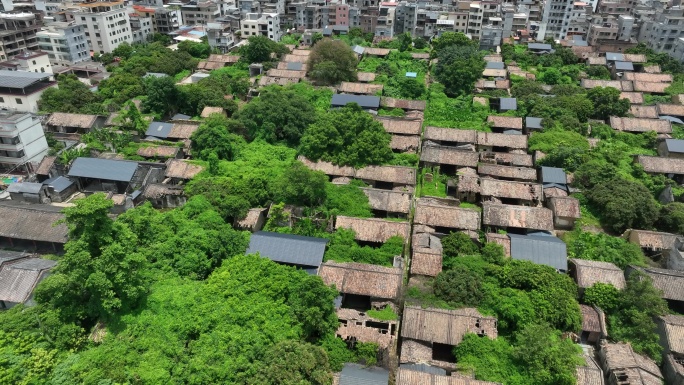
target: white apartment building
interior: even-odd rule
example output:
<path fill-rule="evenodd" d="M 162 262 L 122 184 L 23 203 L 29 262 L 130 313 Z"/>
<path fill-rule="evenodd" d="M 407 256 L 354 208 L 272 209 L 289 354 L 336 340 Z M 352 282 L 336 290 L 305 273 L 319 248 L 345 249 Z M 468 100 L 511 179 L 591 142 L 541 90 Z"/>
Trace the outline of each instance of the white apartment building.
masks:
<path fill-rule="evenodd" d="M 27 51 L 6 62 L 0 62 L 0 68 L 6 70 L 31 72 L 52 74 L 53 72 L 47 52 L 35 51 Z"/>
<path fill-rule="evenodd" d="M 552 38 L 555 40 L 565 39 L 567 35 L 570 19 L 573 7 L 574 0 L 544 0 L 542 8 L 542 18 L 540 24 L 539 31 L 536 38 L 537 41 L 543 41 L 547 38 Z"/>
<path fill-rule="evenodd" d="M 642 24 L 640 35 L 640 40 L 647 44 L 649 47 L 657 52 L 665 52 L 672 56 L 676 57 L 677 46 L 680 37 L 684 37 L 684 10 L 680 7 L 671 7 L 673 8 L 663 10 L 663 12 L 657 14 L 655 20 L 647 21 Z"/>
<path fill-rule="evenodd" d="M 280 27 L 280 18 L 279 14 L 273 13 L 270 14 L 266 13 L 259 14 L 255 13 L 248 13 L 241 23 L 241 37 L 246 38 L 260 35 L 265 36 L 274 41 L 280 41 L 282 34 Z"/>
<path fill-rule="evenodd" d="M 133 42 L 136 43 L 140 43 L 147 42 L 153 32 L 153 23 L 151 17 L 146 17 L 138 15 L 129 15 L 130 21 L 130 25 L 132 34 Z"/>
<path fill-rule="evenodd" d="M 30 112 L 34 113 L 38 112 L 38 102 L 43 92 L 48 88 L 57 87 L 57 83 L 51 73 L 0 70 L 0 108 L 11 109 L 21 112 Z"/>
<path fill-rule="evenodd" d="M 28 172 L 32 171 L 32 163 L 37 165 L 48 152 L 48 146 L 40 120 L 27 113 L 20 113 L 9 110 L 0 110 L 0 168 L 4 171 L 24 171 Z"/>
<path fill-rule="evenodd" d="M 122 0 L 109 2 L 88 0 L 86 2 L 78 4 L 76 9 L 72 11 L 73 17 L 77 22 L 85 25 L 85 34 L 93 51 L 101 53 L 110 53 L 119 46 L 122 42 L 133 43 L 133 39 L 128 12 Z"/>
<path fill-rule="evenodd" d="M 43 29 L 36 34 L 39 44 L 40 49 L 47 52 L 50 64 L 68 66 L 77 63 L 90 60 L 90 47 L 87 39 L 85 35 L 85 29 L 83 25 L 73 23 L 61 22 L 47 23 Z"/>

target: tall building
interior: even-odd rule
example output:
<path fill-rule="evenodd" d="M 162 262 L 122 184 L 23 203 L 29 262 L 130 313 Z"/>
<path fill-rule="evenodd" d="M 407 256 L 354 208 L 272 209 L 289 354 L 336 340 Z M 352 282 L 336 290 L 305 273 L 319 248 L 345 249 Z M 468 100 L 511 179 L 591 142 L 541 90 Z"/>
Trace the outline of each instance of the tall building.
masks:
<path fill-rule="evenodd" d="M 181 5 L 181 11 L 183 23 L 186 25 L 204 25 L 214 21 L 221 16 L 219 4 L 212 1 L 205 1 L 201 2 L 195 1 L 191 1 Z"/>
<path fill-rule="evenodd" d="M 0 113 L 0 169 L 7 171 L 24 171 L 28 172 L 32 171 L 32 164 L 38 164 L 48 152 L 48 146 L 41 123 L 39 118 L 35 117 L 27 113 L 20 113 L 3 109 Z"/>
<path fill-rule="evenodd" d="M 47 52 L 35 51 L 27 51 L 16 56 L 12 59 L 4 62 L 0 62 L 0 68 L 13 71 L 21 71 L 52 74 L 53 73 Z"/>
<path fill-rule="evenodd" d="M 256 36 L 260 35 L 265 36 L 274 41 L 280 41 L 282 34 L 280 27 L 280 18 L 279 14 L 262 14 L 250 13 L 241 21 L 241 35 L 243 38 L 247 38 L 251 36 Z"/>
<path fill-rule="evenodd" d="M 74 19 L 85 26 L 85 34 L 93 51 L 101 53 L 107 53 L 111 52 L 124 42 L 133 43 L 133 39 L 128 11 L 125 7 L 123 0 L 110 1 L 86 0 L 85 2 L 78 4 L 76 9 L 72 11 Z"/>
<path fill-rule="evenodd" d="M 132 15 L 129 15 L 131 31 L 132 33 L 133 43 L 138 43 L 147 42 L 151 36 L 153 32 L 152 17 L 146 17 L 135 14 Z"/>
<path fill-rule="evenodd" d="M 0 16 L 0 60 L 5 60 L 10 59 L 26 51 L 37 50 L 39 46 L 36 34 L 41 29 L 41 22 L 37 19 L 35 14 L 29 13 L 18 13 L 8 14 L 2 13 Z"/>
<path fill-rule="evenodd" d="M 180 9 L 162 4 L 154 6 L 149 4 L 144 5 L 134 5 L 133 8 L 136 14 L 142 17 L 150 18 L 152 22 L 152 33 L 158 33 L 167 34 L 177 30 L 183 25 L 182 15 Z"/>
<path fill-rule="evenodd" d="M 81 62 L 90 60 L 90 47 L 87 39 L 85 35 L 85 29 L 83 25 L 74 23 L 62 22 L 47 23 L 36 35 L 39 43 L 40 49 L 48 53 L 49 60 L 52 65 L 62 65 L 66 66 Z"/>

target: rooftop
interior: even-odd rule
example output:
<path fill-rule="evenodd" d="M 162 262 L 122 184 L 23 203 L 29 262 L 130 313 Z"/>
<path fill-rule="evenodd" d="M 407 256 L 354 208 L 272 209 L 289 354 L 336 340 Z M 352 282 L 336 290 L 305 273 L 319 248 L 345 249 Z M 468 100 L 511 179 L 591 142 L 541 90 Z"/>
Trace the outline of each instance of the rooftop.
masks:
<path fill-rule="evenodd" d="M 335 223 L 335 229 L 344 228 L 350 229 L 355 232 L 357 240 L 362 241 L 379 243 L 383 243 L 393 236 L 399 236 L 407 240 L 409 234 L 410 224 L 407 222 L 401 222 L 372 218 L 358 218 L 343 216 L 338 216 Z"/>
<path fill-rule="evenodd" d="M 473 333 L 494 339 L 498 335 L 496 318 L 483 316 L 475 308 L 467 308 L 455 310 L 448 310 L 432 308 L 425 309 L 413 306 L 406 306 L 403 311 L 401 337 L 419 341 L 444 344 L 454 346 L 459 344 L 467 333 Z"/>
<path fill-rule="evenodd" d="M 258 253 L 262 256 L 277 262 L 293 265 L 312 267 L 318 268 L 321 264 L 328 240 L 320 238 L 260 231 L 251 235 L 250 242 L 246 254 L 251 254 Z"/>
<path fill-rule="evenodd" d="M 330 261 L 322 263 L 319 270 L 319 275 L 326 285 L 335 285 L 339 293 L 360 295 L 393 300 L 400 296 L 402 281 L 402 270 L 399 268 L 378 266 L 369 264 L 355 263 L 340 263 Z"/>
<path fill-rule="evenodd" d="M 129 161 L 115 160 L 95 158 L 85 158 L 81 157 L 74 160 L 69 171 L 68 176 L 107 180 L 125 182 L 130 182 L 138 167 L 138 163 Z"/>
<path fill-rule="evenodd" d="M 511 241 L 511 258 L 518 260 L 526 260 L 538 264 L 550 266 L 560 271 L 567 271 L 567 251 L 566 244 L 557 237 L 549 235 L 522 235 L 509 233 L 508 236 Z"/>

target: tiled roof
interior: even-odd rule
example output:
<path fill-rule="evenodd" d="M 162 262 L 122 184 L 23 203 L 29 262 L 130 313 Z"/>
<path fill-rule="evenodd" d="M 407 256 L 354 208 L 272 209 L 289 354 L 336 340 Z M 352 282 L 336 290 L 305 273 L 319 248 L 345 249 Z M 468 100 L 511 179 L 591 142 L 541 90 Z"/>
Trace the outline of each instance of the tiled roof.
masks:
<path fill-rule="evenodd" d="M 608 262 L 585 260 L 583 259 L 569 259 L 570 263 L 575 266 L 574 270 L 578 286 L 582 288 L 587 288 L 592 286 L 596 283 L 603 283 L 610 284 L 621 290 L 626 286 L 624 273 L 620 268 L 613 264 Z"/>
<path fill-rule="evenodd" d="M 405 239 L 409 236 L 410 226 L 408 222 L 402 222 L 371 218 L 358 218 L 343 216 L 338 216 L 335 223 L 335 229 L 344 228 L 354 230 L 357 240 L 370 242 L 383 243 L 393 236 L 399 236 Z"/>
<path fill-rule="evenodd" d="M 468 308 L 456 310 L 447 310 L 431 308 L 425 309 L 408 305 L 403 311 L 401 337 L 420 341 L 450 345 L 458 345 L 467 333 L 481 334 L 493 339 L 498 335 L 496 318 L 483 316 L 475 308 Z"/>

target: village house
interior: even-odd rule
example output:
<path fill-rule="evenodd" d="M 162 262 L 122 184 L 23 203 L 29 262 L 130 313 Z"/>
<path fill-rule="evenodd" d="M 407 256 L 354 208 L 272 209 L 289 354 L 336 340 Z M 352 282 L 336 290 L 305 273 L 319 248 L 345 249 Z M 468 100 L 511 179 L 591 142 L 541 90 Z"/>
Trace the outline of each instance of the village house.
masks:
<path fill-rule="evenodd" d="M 672 246 L 667 254 L 667 259 L 665 263 L 666 268 L 676 270 L 684 270 L 684 238 L 677 236 Z"/>
<path fill-rule="evenodd" d="M 532 155 L 526 154 L 507 153 L 497 152 L 481 152 L 480 155 L 480 162 L 493 164 L 513 166 L 532 167 L 534 163 L 533 162 Z"/>
<path fill-rule="evenodd" d="M 514 130 L 523 131 L 523 123 L 522 118 L 518 117 L 502 116 L 492 116 L 487 117 L 487 122 L 495 133 L 502 133 L 507 130 Z"/>
<path fill-rule="evenodd" d="M 368 198 L 369 204 L 373 212 L 375 217 L 407 218 L 411 208 L 412 194 L 408 192 L 389 190 L 370 188 L 363 188 L 361 189 Z"/>
<path fill-rule="evenodd" d="M 619 117 L 611 116 L 610 119 L 610 125 L 614 130 L 618 131 L 639 133 L 653 131 L 657 132 L 659 134 L 668 134 L 672 132 L 671 123 L 666 120 Z"/>
<path fill-rule="evenodd" d="M 454 147 L 466 151 L 474 151 L 478 140 L 477 131 L 473 130 L 465 130 L 450 128 L 443 128 L 431 126 L 427 126 L 423 135 L 426 145 L 433 145 Z"/>
<path fill-rule="evenodd" d="M 505 230 L 512 229 L 532 230 L 553 231 L 553 213 L 548 209 L 540 207 L 518 206 L 487 202 L 483 202 L 483 217 L 482 224 L 486 227 Z"/>
<path fill-rule="evenodd" d="M 581 295 L 585 289 L 597 283 L 609 284 L 620 290 L 624 290 L 626 283 L 624 273 L 620 268 L 613 264 L 608 262 L 579 259 L 569 259 L 569 274 L 574 279 L 578 286 Z"/>
<path fill-rule="evenodd" d="M 196 122 L 183 119 L 179 119 L 179 122 L 151 122 L 145 134 L 147 140 L 155 141 L 159 140 L 174 141 L 178 142 L 181 141 L 188 141 L 194 132 L 199 128 L 200 122 Z"/>
<path fill-rule="evenodd" d="M 539 181 L 543 184 L 544 194 L 547 197 L 564 197 L 568 195 L 569 191 L 567 174 L 561 168 L 541 166 L 539 170 Z"/>
<path fill-rule="evenodd" d="M 400 359 L 400 363 L 425 363 L 451 370 L 455 369 L 455 358 L 453 354 L 453 348 L 460 343 L 467 333 L 473 333 L 483 337 L 495 339 L 498 335 L 496 318 L 483 316 L 475 308 L 467 308 L 455 310 L 448 310 L 432 308 L 423 308 L 412 306 L 405 306 L 403 314 L 401 335 L 402 339 Z"/>
<path fill-rule="evenodd" d="M 203 118 L 207 118 L 211 116 L 212 115 L 216 114 L 220 116 L 227 117 L 225 109 L 221 107 L 217 107 L 205 106 L 202 111 L 200 115 Z"/>
<path fill-rule="evenodd" d="M 657 109 L 657 116 L 664 116 L 673 117 L 681 120 L 684 116 L 684 105 L 678 104 L 658 104 L 655 106 Z"/>
<path fill-rule="evenodd" d="M 668 301 L 673 306 L 680 309 L 684 303 L 684 271 L 680 271 L 667 269 L 653 268 L 650 267 L 646 268 L 630 265 L 626 271 L 627 277 L 634 271 L 638 271 L 648 276 L 652 279 L 653 286 L 663 292 L 662 298 Z"/>
<path fill-rule="evenodd" d="M 565 243 L 557 237 L 543 233 L 536 233 L 525 235 L 509 233 L 507 235 L 510 240 L 510 255 L 512 259 L 529 261 L 537 264 L 546 265 L 552 267 L 558 271 L 563 273 L 567 271 L 567 248 Z"/>
<path fill-rule="evenodd" d="M 655 260 L 659 260 L 663 255 L 667 255 L 667 250 L 672 248 L 676 240 L 677 236 L 669 233 L 643 230 L 627 229 L 623 235 L 626 240 L 637 245 L 641 248 L 645 255 Z"/>
<path fill-rule="evenodd" d="M 620 95 L 620 99 L 627 99 L 629 100 L 631 104 L 639 104 L 639 105 L 644 103 L 643 94 L 644 93 L 638 92 L 621 92 Z"/>
<path fill-rule="evenodd" d="M 61 203 L 66 201 L 74 194 L 78 192 L 78 188 L 77 184 L 70 179 L 66 177 L 62 176 L 52 178 L 48 179 L 42 182 L 47 189 L 47 195 L 51 202 Z"/>
<path fill-rule="evenodd" d="M 603 372 L 593 361 L 591 366 L 577 366 L 576 371 L 577 385 L 605 385 L 604 379 Z"/>
<path fill-rule="evenodd" d="M 251 235 L 248 249 L 246 250 L 246 254 L 259 254 L 260 256 L 268 258 L 277 263 L 299 268 L 313 275 L 317 273 L 323 258 L 328 239 L 270 232 L 260 231 Z"/>
<path fill-rule="evenodd" d="M 426 100 L 413 100 L 399 99 L 388 97 L 382 97 L 380 100 L 380 104 L 383 108 L 392 109 L 398 108 L 404 110 L 405 112 L 420 111 L 424 111 L 426 107 Z"/>
<path fill-rule="evenodd" d="M 658 119 L 659 116 L 657 111 L 656 106 L 650 105 L 632 105 L 630 108 L 629 113 L 636 118 L 654 119 Z"/>
<path fill-rule="evenodd" d="M 422 197 L 417 200 L 414 217 L 414 223 L 427 226 L 433 229 L 435 233 L 448 234 L 454 231 L 459 231 L 463 230 L 477 232 L 480 228 L 480 215 L 479 211 L 472 209 L 459 207 L 459 201 L 452 199 L 444 199 L 429 197 Z"/>
<path fill-rule="evenodd" d="M 572 197 L 551 197 L 546 199 L 547 206 L 552 212 L 554 216 L 554 227 L 558 229 L 574 229 L 575 221 L 581 217 L 579 200 Z"/>
<path fill-rule="evenodd" d="M 388 133 L 392 135 L 390 146 L 393 150 L 400 152 L 417 152 L 420 146 L 420 136 L 422 129 L 422 124 L 421 120 L 398 119 L 381 117 L 376 117 L 376 120 L 380 122 Z"/>
<path fill-rule="evenodd" d="M 659 368 L 655 362 L 649 358 L 635 353 L 630 345 L 626 343 L 610 343 L 603 339 L 600 344 L 600 348 L 598 352 L 601 364 L 607 376 L 606 385 L 661 385 L 663 378 Z"/>
<path fill-rule="evenodd" d="M 18 203 L 9 201 L 0 203 L 0 219 L 0 243 L 3 247 L 32 250 L 42 249 L 54 252 L 61 251 L 63 246 L 67 241 L 68 230 L 66 224 L 53 225 L 58 222 L 64 220 L 64 215 L 61 211 L 62 207 L 47 205 Z"/>
<path fill-rule="evenodd" d="M 95 192 L 112 191 L 118 193 L 125 193 L 129 188 L 135 174 L 138 168 L 138 162 L 95 158 L 88 158 L 80 157 L 73 161 L 69 170 L 68 176 L 74 179 L 78 186 L 80 191 L 89 192 Z"/>
<path fill-rule="evenodd" d="M 396 166 L 369 166 L 356 170 L 355 178 L 363 181 L 372 187 L 382 189 L 408 191 L 412 192 L 416 182 L 416 171 L 414 167 Z"/>
<path fill-rule="evenodd" d="M 230 66 L 238 62 L 241 56 L 235 55 L 229 55 L 211 54 L 207 60 L 203 60 L 198 63 L 197 68 L 199 70 L 205 70 L 209 71 L 219 69 L 228 66 Z"/>
<path fill-rule="evenodd" d="M 477 135 L 477 143 L 478 151 L 495 152 L 513 152 L 518 149 L 524 153 L 527 148 L 527 136 L 525 135 L 503 133 L 503 134 L 496 133 L 478 132 Z"/>
<path fill-rule="evenodd" d="M 412 238 L 412 254 L 410 271 L 412 275 L 437 276 L 442 270 L 442 246 L 440 238 L 430 233 L 422 232 L 417 232 L 419 226 L 414 226 L 414 234 Z"/>
<path fill-rule="evenodd" d="M 367 110 L 378 110 L 380 106 L 380 97 L 376 96 L 360 95 L 342 94 L 333 94 L 331 101 L 331 108 L 338 108 L 343 107 L 350 103 L 355 103 L 359 105 L 362 109 Z"/>
<path fill-rule="evenodd" d="M 267 220 L 267 216 L 268 208 L 250 208 L 244 219 L 236 219 L 234 225 L 237 229 L 246 230 L 252 232 L 257 232 L 261 230 L 265 224 Z"/>
<path fill-rule="evenodd" d="M 395 385 L 423 385 L 427 384 L 452 385 L 502 385 L 498 383 L 486 381 L 482 381 L 460 376 L 454 373 L 450 376 L 446 376 L 446 372 L 442 368 L 443 373 L 435 372 L 435 369 L 440 371 L 440 368 L 434 368 L 424 365 L 418 369 L 413 369 L 414 364 L 410 366 L 405 364 L 400 366 L 396 375 Z"/>
<path fill-rule="evenodd" d="M 507 181 L 488 178 L 480 178 L 480 192 L 481 200 L 485 201 L 515 205 L 539 206 L 543 199 L 542 185 L 536 183 Z"/>
<path fill-rule="evenodd" d="M 489 177 L 502 180 L 527 182 L 537 181 L 537 172 L 534 168 L 513 166 L 504 166 L 495 164 L 479 163 L 477 166 L 477 174 L 481 177 Z"/>
<path fill-rule="evenodd" d="M 425 167 L 439 167 L 440 173 L 445 174 L 454 175 L 459 168 L 464 167 L 477 167 L 479 157 L 478 152 L 461 150 L 451 147 L 431 145 L 424 145 L 421 152 L 420 159 L 421 164 Z"/>
<path fill-rule="evenodd" d="M 658 332 L 660 339 L 660 343 L 663 348 L 663 370 L 665 378 L 667 384 L 676 385 L 680 385 L 684 384 L 684 316 L 678 315 L 666 315 L 657 318 Z"/>
<path fill-rule="evenodd" d="M 33 292 L 36 286 L 42 279 L 46 277 L 50 269 L 56 265 L 57 261 L 38 258 L 22 258 L 0 264 L 0 309 L 7 309 L 19 304 L 25 303 L 31 300 Z"/>
<path fill-rule="evenodd" d="M 56 172 L 53 168 L 53 166 L 57 157 L 55 156 L 45 156 L 41 161 L 38 167 L 35 172 L 37 180 L 40 182 L 42 182 L 47 179 L 53 178 L 58 176 Z"/>
<path fill-rule="evenodd" d="M 643 92 L 653 94 L 657 94 L 664 95 L 666 94 L 666 90 L 672 83 L 657 82 L 653 82 L 635 81 L 633 83 L 633 90 L 639 92 Z"/>
<path fill-rule="evenodd" d="M 152 146 L 140 147 L 136 152 L 137 155 L 144 158 L 149 161 L 159 161 L 164 162 L 168 159 L 179 159 L 183 158 L 183 152 L 181 148 L 176 146 Z"/>
<path fill-rule="evenodd" d="M 340 93 L 358 95 L 375 95 L 382 92 L 383 88 L 382 84 L 355 83 L 352 82 L 342 82 L 338 88 L 338 92 Z"/>
<path fill-rule="evenodd" d="M 394 236 L 402 237 L 404 240 L 408 239 L 410 228 L 409 222 L 402 222 L 392 221 L 374 218 L 358 218 L 343 216 L 337 216 L 335 223 L 335 229 L 346 228 L 354 231 L 356 240 L 362 243 L 377 245 L 384 243 L 390 238 Z"/>
<path fill-rule="evenodd" d="M 582 323 L 580 336 L 580 341 L 584 343 L 597 344 L 602 339 L 608 338 L 605 316 L 601 309 L 582 304 L 580 304 L 580 308 L 582 316 Z"/>
<path fill-rule="evenodd" d="M 502 97 L 498 98 L 490 98 L 490 107 L 502 113 L 504 112 L 517 110 L 517 99 L 510 97 Z M 521 126 L 522 129 L 522 123 Z M 522 118 L 517 118 L 520 119 Z"/>
<path fill-rule="evenodd" d="M 171 184 L 180 184 L 193 178 L 203 170 L 202 166 L 192 164 L 182 160 L 171 159 L 166 162 L 165 178 L 171 178 Z"/>
<path fill-rule="evenodd" d="M 652 174 L 662 174 L 674 180 L 678 183 L 684 183 L 684 159 L 680 158 L 664 157 L 657 157 L 642 155 L 638 155 L 636 158 L 636 162 L 642 166 L 645 172 Z"/>
<path fill-rule="evenodd" d="M 5 191 L 8 192 L 12 201 L 31 203 L 45 203 L 47 198 L 47 188 L 42 183 L 30 182 L 11 183 Z"/>
<path fill-rule="evenodd" d="M 145 186 L 143 190 L 143 197 L 152 204 L 152 206 L 158 209 L 165 209 L 179 207 L 183 206 L 187 200 L 182 187 L 175 185 L 160 183 L 150 183 Z"/>
<path fill-rule="evenodd" d="M 356 384 L 371 385 L 387 385 L 389 382 L 389 371 L 383 368 L 375 366 L 370 367 L 358 364 L 350 363 L 345 363 L 345 364 L 340 373 L 338 385 L 352 385 Z"/>
<path fill-rule="evenodd" d="M 511 256 L 511 243 L 510 239 L 507 234 L 491 233 L 486 233 L 485 236 L 487 244 L 490 242 L 498 244 L 502 246 L 504 250 L 504 254 L 507 258 Z"/>
<path fill-rule="evenodd" d="M 660 157 L 673 158 L 677 158 L 681 159 L 684 158 L 684 140 L 680 139 L 665 139 L 659 143 L 658 148 L 658 153 Z"/>
<path fill-rule="evenodd" d="M 357 72 L 357 81 L 363 83 L 370 83 L 374 81 L 377 75 L 373 72 Z"/>
<path fill-rule="evenodd" d="M 96 115 L 92 115 L 56 112 L 51 114 L 45 125 L 46 131 L 55 133 L 72 134 L 83 134 L 103 127 L 107 117 Z"/>
<path fill-rule="evenodd" d="M 336 180 L 344 179 L 347 183 L 354 177 L 356 172 L 354 168 L 349 166 L 338 166 L 333 164 L 329 162 L 321 161 L 313 162 L 304 157 L 300 155 L 297 159 L 301 162 L 308 168 L 314 171 L 320 171 L 327 175 L 334 184 Z"/>

